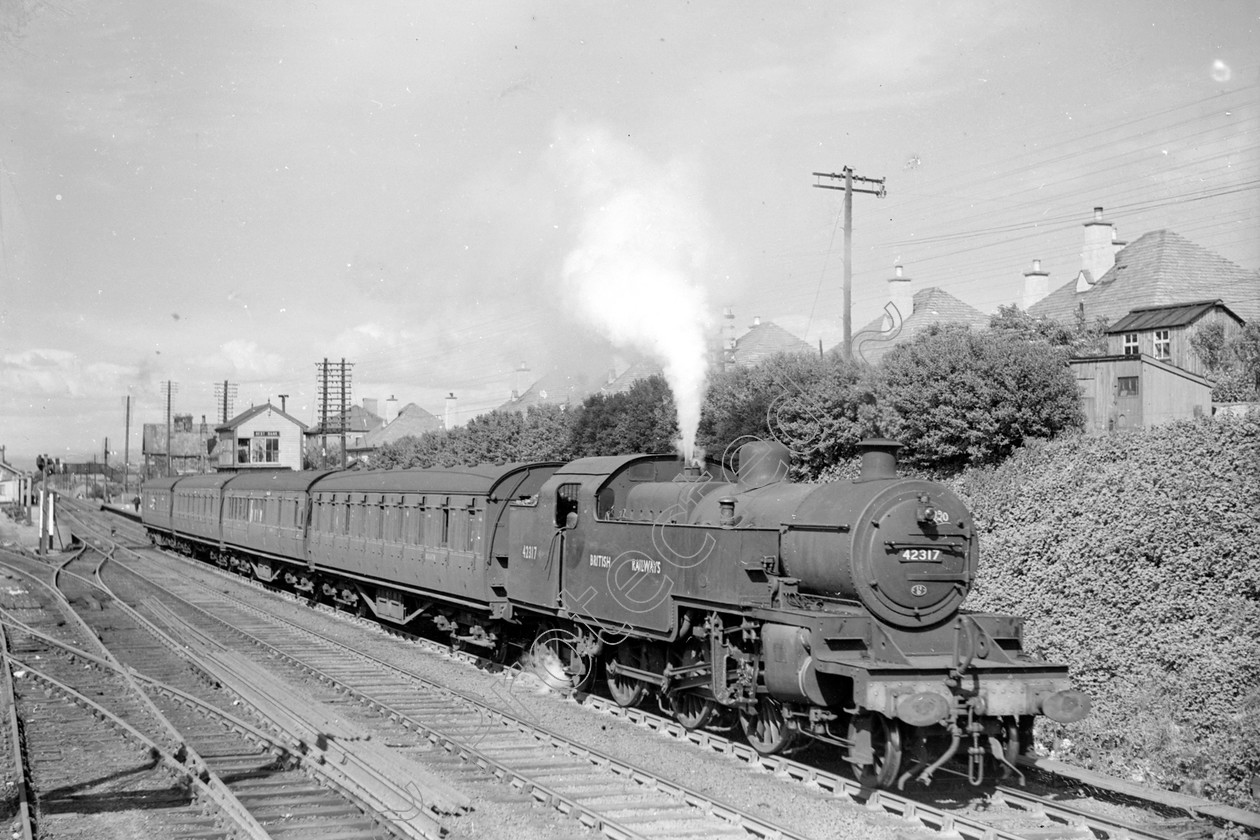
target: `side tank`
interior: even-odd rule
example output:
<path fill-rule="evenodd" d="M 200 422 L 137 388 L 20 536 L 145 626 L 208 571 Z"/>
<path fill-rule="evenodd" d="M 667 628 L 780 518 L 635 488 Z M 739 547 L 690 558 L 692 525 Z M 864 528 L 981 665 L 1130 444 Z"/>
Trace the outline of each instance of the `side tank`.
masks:
<path fill-rule="evenodd" d="M 969 591 L 977 569 L 978 542 L 968 509 L 948 487 L 931 481 L 897 478 L 895 452 L 901 446 L 893 441 L 869 440 L 861 443 L 862 469 L 856 480 L 813 485 L 784 482 L 790 463 L 789 451 L 779 443 L 756 442 L 740 447 L 738 481 L 733 484 L 710 484 L 691 514 L 690 522 L 738 528 L 777 528 L 780 532 L 780 560 L 783 574 L 798 579 L 802 592 L 859 601 L 880 619 L 895 626 L 920 629 L 953 617 Z"/>

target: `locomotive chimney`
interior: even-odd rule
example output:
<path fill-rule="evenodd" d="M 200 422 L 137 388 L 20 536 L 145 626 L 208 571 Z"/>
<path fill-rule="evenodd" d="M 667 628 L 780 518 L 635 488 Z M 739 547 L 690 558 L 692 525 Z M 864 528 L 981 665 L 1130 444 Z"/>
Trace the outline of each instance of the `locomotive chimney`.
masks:
<path fill-rule="evenodd" d="M 861 470 L 857 481 L 861 482 L 866 481 L 896 478 L 896 453 L 903 445 L 895 441 L 884 439 L 865 439 L 856 446 L 861 456 Z"/>
<path fill-rule="evenodd" d="M 738 451 L 738 475 L 737 482 L 742 490 L 755 489 L 772 483 L 786 480 L 791 462 L 790 453 L 786 446 L 777 442 L 756 441 L 742 445 Z"/>

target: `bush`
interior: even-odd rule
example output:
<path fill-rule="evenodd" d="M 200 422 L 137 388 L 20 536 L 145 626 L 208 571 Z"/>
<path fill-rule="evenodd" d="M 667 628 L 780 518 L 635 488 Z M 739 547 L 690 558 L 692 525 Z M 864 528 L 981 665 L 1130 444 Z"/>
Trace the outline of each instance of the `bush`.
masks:
<path fill-rule="evenodd" d="M 1076 436 L 1025 448 L 997 468 L 970 470 L 955 483 L 981 529 L 982 569 L 966 607 L 1027 616 L 1026 643 L 1035 654 L 1070 665 L 1075 683 L 1095 698 L 1094 713 L 1080 723 L 1063 727 L 1046 721 L 1038 730 L 1039 741 L 1076 763 L 1173 789 L 1183 789 L 1244 807 L 1260 805 L 1249 792 L 1250 779 L 1260 772 L 1260 564 L 1255 561 L 1260 538 L 1260 413 L 1240 418 L 1182 422 L 1099 437 Z"/>
<path fill-rule="evenodd" d="M 909 465 L 955 473 L 968 466 L 998 463 L 1019 447 L 1037 438 L 1050 438 L 1084 424 L 1078 388 L 1067 362 L 1067 350 L 1040 340 L 1029 340 L 1009 332 L 989 330 L 976 332 L 959 327 L 932 327 L 909 343 L 896 346 L 873 372 L 874 417 L 882 434 L 907 445 L 903 456 Z"/>

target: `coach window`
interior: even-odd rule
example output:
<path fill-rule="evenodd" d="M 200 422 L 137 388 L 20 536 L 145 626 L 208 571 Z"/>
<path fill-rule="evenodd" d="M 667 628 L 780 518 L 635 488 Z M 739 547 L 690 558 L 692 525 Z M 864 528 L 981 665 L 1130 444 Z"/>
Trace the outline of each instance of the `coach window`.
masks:
<path fill-rule="evenodd" d="M 479 528 L 480 515 L 478 511 L 470 507 L 467 511 L 467 517 L 465 533 L 465 539 L 463 547 L 465 551 L 474 551 L 476 547 L 476 540 Z"/>
<path fill-rule="evenodd" d="M 578 492 L 580 485 L 575 483 L 561 485 L 557 490 L 556 513 L 555 519 L 556 527 L 561 528 L 566 526 L 569 513 L 577 514 L 579 510 Z"/>
<path fill-rule="evenodd" d="M 443 506 L 440 511 L 440 538 L 439 547 L 449 547 L 451 518 L 451 511 L 449 506 Z"/>

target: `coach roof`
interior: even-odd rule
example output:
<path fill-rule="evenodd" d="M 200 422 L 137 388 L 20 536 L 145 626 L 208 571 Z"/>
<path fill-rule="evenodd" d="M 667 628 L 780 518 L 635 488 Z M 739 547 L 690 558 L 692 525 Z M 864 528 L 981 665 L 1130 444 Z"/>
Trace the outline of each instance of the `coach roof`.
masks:
<path fill-rule="evenodd" d="M 239 473 L 232 477 L 230 483 L 226 488 L 226 492 L 279 491 L 307 491 L 313 483 L 333 472 L 326 470 L 306 471 L 276 470 L 274 471 L 251 471 Z"/>
<path fill-rule="evenodd" d="M 513 474 L 535 468 L 547 468 L 557 466 L 552 462 L 532 462 L 497 465 L 428 469 L 399 469 L 339 472 L 329 475 L 312 488 L 312 492 L 346 492 L 423 493 L 489 495 L 495 486 Z"/>

